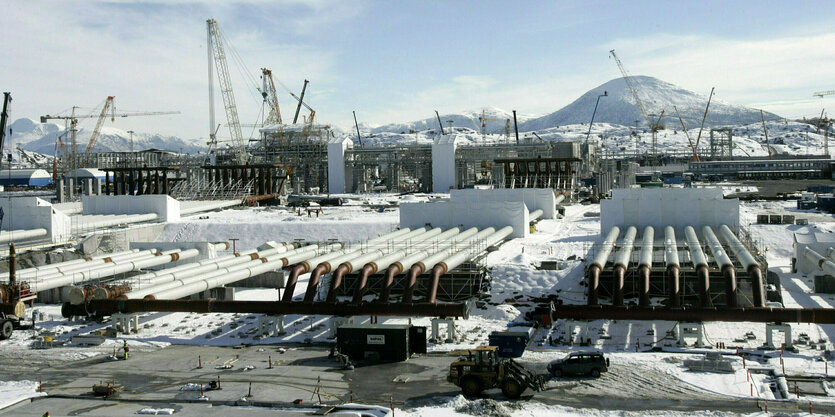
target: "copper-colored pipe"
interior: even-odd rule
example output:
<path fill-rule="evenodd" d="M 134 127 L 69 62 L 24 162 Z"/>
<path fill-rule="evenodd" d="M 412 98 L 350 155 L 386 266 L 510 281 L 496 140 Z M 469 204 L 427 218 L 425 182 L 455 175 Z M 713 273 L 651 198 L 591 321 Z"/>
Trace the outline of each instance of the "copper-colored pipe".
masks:
<path fill-rule="evenodd" d="M 766 300 L 764 288 L 764 283 L 762 271 L 760 267 L 756 265 L 752 265 L 749 269 L 748 273 L 751 278 L 751 283 L 753 291 L 753 302 L 755 307 L 765 307 L 766 303 Z"/>
<path fill-rule="evenodd" d="M 412 302 L 414 289 L 416 285 L 418 277 L 425 271 L 425 267 L 422 262 L 418 262 L 413 265 L 410 269 L 408 274 L 408 278 L 402 301 L 405 303 L 409 303 Z"/>
<path fill-rule="evenodd" d="M 625 275 L 626 269 L 621 265 L 617 265 L 614 270 L 613 277 L 613 291 L 612 304 L 616 306 L 623 306 L 623 293 L 624 287 Z"/>
<path fill-rule="evenodd" d="M 359 275 L 357 286 L 355 290 L 352 302 L 355 303 L 360 303 L 362 299 L 368 280 L 369 276 L 374 274 L 377 270 L 377 265 L 374 263 L 369 263 L 364 266 Z"/>
<path fill-rule="evenodd" d="M 78 316 L 105 316 L 117 313 L 135 313 L 156 311 L 165 312 L 226 313 L 243 313 L 276 315 L 291 314 L 316 315 L 364 316 L 411 316 L 468 317 L 468 308 L 466 303 L 440 303 L 436 304 L 420 303 L 402 303 L 390 304 L 372 303 L 356 304 L 315 302 L 278 303 L 271 301 L 191 300 L 150 300 L 131 299 L 127 300 L 92 300 L 85 304 L 77 305 L 66 303 L 62 306 L 62 313 L 65 317 Z M 14 308 L 9 304 L 0 304 L 0 312 Z"/>
<path fill-rule="evenodd" d="M 737 307 L 736 293 L 737 295 L 737 283 L 735 271 L 734 267 L 731 265 L 726 265 L 722 270 L 725 280 L 725 285 L 726 303 L 728 307 Z"/>
<path fill-rule="evenodd" d="M 650 275 L 651 269 L 646 265 L 642 265 L 639 269 L 640 283 L 640 287 L 639 306 L 649 306 L 650 304 L 649 292 L 650 288 Z"/>
<path fill-rule="evenodd" d="M 305 264 L 300 264 L 292 268 L 288 281 L 285 287 L 285 291 L 281 301 L 288 302 L 292 301 L 293 294 L 298 280 L 299 276 L 307 272 L 307 268 Z"/>
<path fill-rule="evenodd" d="M 381 293 L 379 298 L 379 302 L 384 303 L 388 302 L 388 301 L 395 277 L 402 271 L 402 264 L 398 262 L 393 263 L 395 264 L 390 265 L 385 274 L 385 279 Z"/>
<path fill-rule="evenodd" d="M 320 264 L 314 268 L 308 281 L 308 285 L 304 299 L 305 302 L 312 302 L 316 295 L 321 276 L 329 272 L 330 272 L 330 266 L 327 262 L 323 264 Z M 284 301 L 291 301 L 292 299 L 288 300 L 286 291 L 285 293 Z"/>
<path fill-rule="evenodd" d="M 429 293 L 428 294 L 427 302 L 432 303 L 436 303 L 437 292 L 441 276 L 446 273 L 448 269 L 447 265 L 442 261 L 433 268 L 432 273 L 430 284 L 428 288 Z"/>
<path fill-rule="evenodd" d="M 710 287 L 709 270 L 707 266 L 703 265 L 699 265 L 697 269 L 699 293 L 700 305 L 703 307 L 710 307 Z"/>
<path fill-rule="evenodd" d="M 326 301 L 331 303 L 336 301 L 337 292 L 341 286 L 344 276 L 348 274 L 350 268 L 344 263 L 337 267 L 333 274 L 331 278 L 331 284 L 327 296 Z"/>
<path fill-rule="evenodd" d="M 98 287 L 93 289 L 91 294 L 88 293 L 86 299 L 115 299 L 120 296 L 125 294 L 131 290 L 131 287 L 127 285 L 116 285 L 114 286 L 110 286 Z"/>
<path fill-rule="evenodd" d="M 598 305 L 598 292 L 601 269 L 598 265 L 594 264 L 589 269 L 589 279 L 588 296 L 587 305 Z"/>
<path fill-rule="evenodd" d="M 667 268 L 666 272 L 668 279 L 668 283 L 670 303 L 670 308 L 678 308 L 681 306 L 680 283 L 680 268 L 676 265 L 671 265 Z"/>

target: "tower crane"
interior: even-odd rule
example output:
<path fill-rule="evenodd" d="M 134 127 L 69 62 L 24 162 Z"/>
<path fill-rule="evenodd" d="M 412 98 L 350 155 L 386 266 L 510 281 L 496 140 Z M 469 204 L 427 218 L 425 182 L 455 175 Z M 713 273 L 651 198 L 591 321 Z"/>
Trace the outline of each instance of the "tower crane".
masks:
<path fill-rule="evenodd" d="M 641 113 L 652 131 L 663 130 L 664 126 L 659 124 L 661 119 L 655 123 L 650 119 L 650 116 L 647 112 L 643 103 L 639 97 L 637 89 L 633 83 L 625 68 L 613 49 L 609 52 L 615 60 L 624 80 L 629 88 L 638 107 Z"/>
<path fill-rule="evenodd" d="M 486 110 L 482 108 L 482 113 L 479 119 L 481 126 L 482 141 L 485 142 L 486 140 L 486 122 L 489 121 L 498 121 L 498 119 L 494 118 L 488 118 L 486 115 Z"/>
<path fill-rule="evenodd" d="M 75 153 L 77 125 L 78 119 L 87 118 L 97 118 L 96 124 L 93 130 L 85 152 L 92 152 L 104 122 L 108 115 L 108 110 L 112 123 L 118 117 L 122 118 L 136 116 L 143 116 L 166 115 L 180 114 L 179 111 L 136 112 L 121 112 L 117 113 L 114 106 L 114 96 L 108 96 L 99 115 L 90 114 L 88 115 L 76 115 L 75 110 L 79 107 L 73 107 L 71 115 L 67 116 L 63 115 L 45 115 L 40 117 L 40 122 L 45 123 L 49 120 L 64 120 L 70 123 L 70 128 L 68 130 L 71 135 L 71 142 L 73 145 L 73 153 Z"/>
<path fill-rule="evenodd" d="M 270 108 L 268 116 L 263 120 L 263 126 L 266 126 L 274 124 L 282 124 L 282 120 L 279 107 L 274 81 L 271 70 L 262 67 L 262 86 L 261 93 L 264 101 Z"/>
<path fill-rule="evenodd" d="M 824 96 L 831 95 L 835 95 L 835 90 L 829 90 L 825 91 L 821 91 L 813 93 L 813 96 L 815 96 L 823 98 Z"/>
<path fill-rule="evenodd" d="M 215 19 L 207 19 L 207 42 L 209 86 L 210 128 L 210 151 L 217 146 L 214 107 L 214 90 L 213 63 L 217 70 L 219 86 L 224 104 L 229 129 L 238 162 L 243 165 L 247 160 L 247 153 L 242 133 L 230 77 L 219 26 Z"/>

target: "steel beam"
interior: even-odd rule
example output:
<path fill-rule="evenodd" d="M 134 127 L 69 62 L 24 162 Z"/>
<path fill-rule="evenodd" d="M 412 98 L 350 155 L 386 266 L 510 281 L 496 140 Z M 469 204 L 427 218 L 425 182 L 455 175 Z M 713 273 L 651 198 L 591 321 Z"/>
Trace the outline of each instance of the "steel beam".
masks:
<path fill-rule="evenodd" d="M 830 324 L 835 324 L 835 309 L 829 308 L 771 308 L 767 307 L 735 308 L 690 308 L 672 309 L 664 307 L 608 306 L 597 305 L 551 305 L 551 320 L 562 319 L 593 320 L 604 319 L 657 321 L 655 320 L 701 322 L 712 321 L 735 322 L 784 322 Z"/>

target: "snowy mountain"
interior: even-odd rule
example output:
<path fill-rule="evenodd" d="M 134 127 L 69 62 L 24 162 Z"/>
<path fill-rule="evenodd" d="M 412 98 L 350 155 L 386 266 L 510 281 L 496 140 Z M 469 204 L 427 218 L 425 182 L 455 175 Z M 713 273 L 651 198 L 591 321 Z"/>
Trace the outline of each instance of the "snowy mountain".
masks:
<path fill-rule="evenodd" d="M 598 96 L 607 91 L 608 97 L 601 97 L 594 123 L 608 123 L 629 126 L 634 126 L 637 119 L 639 127 L 647 127 L 647 122 L 636 104 L 630 89 L 622 78 L 616 78 L 589 91 L 567 106 L 555 112 L 520 124 L 520 131 L 537 131 L 570 124 L 589 124 Z M 655 120 L 664 111 L 663 124 L 671 128 L 682 128 L 677 116 L 680 115 L 688 129 L 700 126 L 707 101 L 707 97 L 652 77 L 644 76 L 633 76 L 632 79 L 647 113 L 656 115 Z M 742 106 L 728 104 L 714 97 L 711 102 L 705 126 L 744 125 L 761 121 L 760 111 Z M 766 120 L 780 119 L 776 114 L 764 113 Z"/>
<path fill-rule="evenodd" d="M 49 155 L 53 155 L 57 135 L 62 134 L 64 130 L 64 126 L 54 123 L 42 123 L 26 118 L 21 118 L 11 124 L 12 134 L 7 145 L 7 149 L 13 149 L 19 147 L 23 149 Z M 133 149 L 136 151 L 153 148 L 188 153 L 193 153 L 206 150 L 205 139 L 186 140 L 172 136 L 163 136 L 158 134 L 142 133 L 133 133 Z M 127 131 L 112 127 L 102 127 L 101 131 L 95 145 L 95 151 L 127 151 L 131 150 L 130 135 Z M 77 133 L 77 142 L 79 151 L 83 152 L 90 138 L 92 132 L 91 128 L 80 127 Z M 69 139 L 63 138 L 65 145 L 70 146 Z"/>
<path fill-rule="evenodd" d="M 485 119 L 485 130 L 489 133 L 495 133 L 504 132 L 507 121 L 510 120 L 510 129 L 512 130 L 513 116 L 512 112 L 493 107 L 486 107 L 473 110 L 450 114 L 440 114 L 445 130 L 450 127 L 458 127 L 467 128 L 477 132 L 481 132 L 481 117 Z M 396 133 L 408 133 L 438 129 L 438 121 L 435 116 L 417 121 L 405 123 L 396 123 L 375 127 L 360 125 L 361 132 L 365 131 L 372 134 L 387 132 Z M 533 117 L 517 113 L 517 122 L 521 123 Z"/>

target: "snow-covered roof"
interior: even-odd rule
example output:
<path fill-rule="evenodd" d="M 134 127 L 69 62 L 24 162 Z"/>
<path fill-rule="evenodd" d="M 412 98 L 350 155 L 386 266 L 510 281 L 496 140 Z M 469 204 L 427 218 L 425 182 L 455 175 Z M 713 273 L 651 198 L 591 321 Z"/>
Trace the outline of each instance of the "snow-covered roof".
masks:
<path fill-rule="evenodd" d="M 442 135 L 435 140 L 435 144 L 456 144 L 460 141 L 458 136 L 460 135 L 456 134 L 448 134 L 446 135 Z"/>
<path fill-rule="evenodd" d="M 808 245 L 810 244 L 823 243 L 835 243 L 835 233 L 814 232 L 810 233 L 794 233 L 795 242 Z"/>
<path fill-rule="evenodd" d="M 26 178 L 51 178 L 51 176 L 46 170 L 40 169 L 16 169 L 14 170 L 5 170 L 0 172 L 0 176 L 7 178 L 11 177 L 11 178 L 15 179 Z"/>
<path fill-rule="evenodd" d="M 81 177 L 88 178 L 92 177 L 101 178 L 105 177 L 105 172 L 101 170 L 94 168 L 80 168 L 69 172 L 65 175 L 68 177 Z"/>

